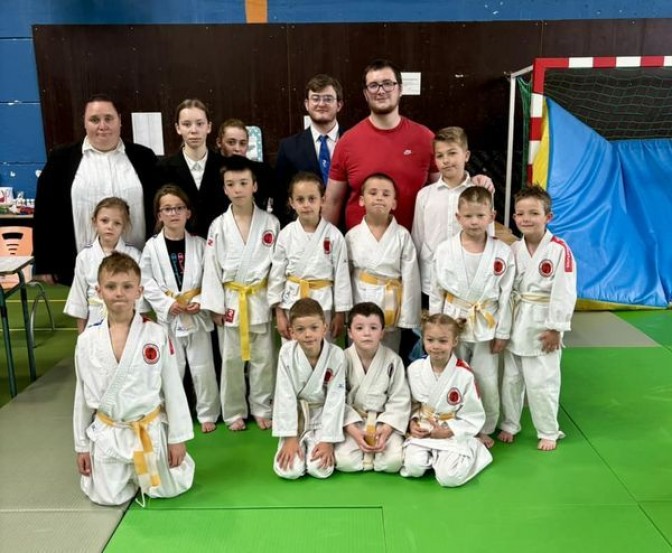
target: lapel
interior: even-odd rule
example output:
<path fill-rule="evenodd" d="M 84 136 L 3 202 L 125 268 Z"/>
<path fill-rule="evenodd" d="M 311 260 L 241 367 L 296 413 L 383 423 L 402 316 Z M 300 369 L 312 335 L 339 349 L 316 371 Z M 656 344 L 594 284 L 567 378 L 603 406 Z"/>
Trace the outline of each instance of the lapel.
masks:
<path fill-rule="evenodd" d="M 165 284 L 168 289 L 173 292 L 180 292 L 172 268 L 163 230 L 156 236 L 154 242 L 155 254 L 158 268 L 159 268 Z"/>
<path fill-rule="evenodd" d="M 434 409 L 438 411 L 439 410 L 444 399 L 444 391 L 446 390 L 455 370 L 457 362 L 457 358 L 453 353 L 447 364 L 438 380 L 429 391 L 428 398 L 428 404 Z M 430 378 L 435 378 L 428 357 L 428 366 L 430 374 L 426 376 Z"/>
<path fill-rule="evenodd" d="M 311 166 L 309 170 L 320 176 L 321 172 L 312 135 L 310 128 L 304 130 L 300 137 L 299 146 L 300 144 L 300 150 L 299 154 L 302 159 L 309 160 Z"/>

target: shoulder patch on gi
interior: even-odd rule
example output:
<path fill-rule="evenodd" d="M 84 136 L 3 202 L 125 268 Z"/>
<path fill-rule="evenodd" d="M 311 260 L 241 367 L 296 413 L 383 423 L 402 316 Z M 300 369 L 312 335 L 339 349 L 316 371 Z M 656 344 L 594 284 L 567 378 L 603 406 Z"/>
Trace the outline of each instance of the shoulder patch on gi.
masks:
<path fill-rule="evenodd" d="M 447 402 L 451 405 L 456 405 L 460 403 L 462 398 L 460 391 L 455 387 L 453 387 L 448 391 L 447 398 Z"/>
<path fill-rule="evenodd" d="M 494 263 L 493 268 L 495 276 L 500 276 L 505 272 L 506 268 L 506 262 L 502 259 L 498 257 L 494 259 Z"/>
<path fill-rule="evenodd" d="M 455 366 L 466 370 L 470 372 L 473 372 L 469 364 L 461 359 L 458 359 Z"/>
<path fill-rule="evenodd" d="M 551 237 L 551 242 L 558 244 L 564 249 L 565 256 L 565 260 L 564 267 L 565 272 L 573 272 L 573 256 L 571 251 L 565 241 L 555 236 Z"/>
<path fill-rule="evenodd" d="M 271 229 L 264 231 L 262 235 L 262 244 L 265 246 L 269 247 L 273 245 L 275 240 L 275 234 Z"/>
<path fill-rule="evenodd" d="M 539 272 L 542 277 L 551 277 L 554 272 L 554 266 L 552 261 L 548 259 L 545 259 L 540 262 L 539 267 Z"/>
<path fill-rule="evenodd" d="M 157 363 L 160 356 L 159 352 L 159 348 L 154 344 L 146 344 L 143 348 L 143 360 L 148 364 L 152 365 Z"/>

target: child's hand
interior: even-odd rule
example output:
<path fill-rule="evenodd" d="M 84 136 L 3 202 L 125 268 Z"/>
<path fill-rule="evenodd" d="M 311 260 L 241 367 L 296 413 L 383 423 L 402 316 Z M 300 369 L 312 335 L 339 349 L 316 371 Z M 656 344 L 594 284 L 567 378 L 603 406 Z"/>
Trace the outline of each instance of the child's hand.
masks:
<path fill-rule="evenodd" d="M 495 192 L 495 188 L 493 182 L 491 178 L 485 175 L 477 175 L 472 178 L 473 185 L 480 186 L 486 188 L 491 194 Z"/>
<path fill-rule="evenodd" d="M 314 447 L 311 459 L 313 461 L 321 460 L 320 461 L 319 467 L 323 469 L 329 468 L 334 465 L 335 461 L 334 452 L 334 447 L 332 443 L 324 442 L 320 442 Z"/>
<path fill-rule="evenodd" d="M 560 332 L 555 330 L 547 330 L 541 334 L 540 339 L 542 343 L 542 351 L 546 353 L 552 352 L 560 348 L 561 341 L 560 336 Z"/>
<path fill-rule="evenodd" d="M 292 469 L 295 456 L 299 455 L 299 459 L 304 459 L 304 454 L 300 446 L 299 438 L 295 437 L 288 437 L 283 439 L 283 444 L 277 456 L 277 460 L 279 465 L 282 470 Z"/>
<path fill-rule="evenodd" d="M 450 428 L 446 426 L 441 426 L 436 423 L 432 421 L 432 429 L 430 433 L 430 437 L 434 439 L 444 439 L 452 437 L 454 434 Z"/>
<path fill-rule="evenodd" d="M 169 310 L 169 314 L 173 316 L 177 316 L 178 315 L 184 311 L 184 309 L 176 300 L 171 306 Z"/>
<path fill-rule="evenodd" d="M 215 325 L 219 326 L 223 326 L 225 321 L 225 316 L 222 314 L 211 312 L 211 317 Z"/>
<path fill-rule="evenodd" d="M 492 354 L 498 354 L 504 351 L 505 348 L 508 343 L 508 339 L 498 339 L 496 338 L 491 341 L 490 349 Z"/>
<path fill-rule="evenodd" d="M 200 311 L 200 303 L 195 302 L 191 302 L 186 306 L 185 310 L 187 314 L 193 315 L 198 314 Z"/>
<path fill-rule="evenodd" d="M 411 419 L 409 427 L 409 431 L 412 437 L 416 438 L 420 438 L 420 439 L 429 437 L 430 433 L 429 431 L 424 429 L 419 425 L 419 421 L 415 419 Z"/>
<path fill-rule="evenodd" d="M 283 308 L 277 307 L 276 310 L 276 327 L 280 335 L 284 338 L 289 340 L 291 337 L 289 330 L 289 322 L 286 314 Z"/>
<path fill-rule="evenodd" d="M 76 460 L 79 473 L 84 476 L 91 476 L 91 468 L 92 466 L 90 454 L 89 452 L 84 452 L 82 453 L 77 453 L 77 458 Z"/>
<path fill-rule="evenodd" d="M 337 312 L 333 317 L 330 323 L 330 334 L 333 340 L 339 337 L 343 331 L 345 318 L 345 314 L 342 312 Z"/>
<path fill-rule="evenodd" d="M 374 453 L 373 449 L 366 443 L 365 436 L 366 434 L 364 429 L 360 428 L 359 423 L 353 423 L 346 426 L 345 429 L 346 433 L 350 435 L 355 441 L 360 449 L 365 453 Z"/>
<path fill-rule="evenodd" d="M 385 423 L 377 424 L 375 438 L 376 436 L 376 444 L 374 448 L 374 452 L 381 452 L 385 449 L 388 440 L 393 431 L 393 429 L 389 424 Z"/>
<path fill-rule="evenodd" d="M 180 466 L 184 460 L 186 455 L 186 446 L 184 442 L 180 443 L 168 444 L 168 459 L 170 468 L 174 468 Z"/>

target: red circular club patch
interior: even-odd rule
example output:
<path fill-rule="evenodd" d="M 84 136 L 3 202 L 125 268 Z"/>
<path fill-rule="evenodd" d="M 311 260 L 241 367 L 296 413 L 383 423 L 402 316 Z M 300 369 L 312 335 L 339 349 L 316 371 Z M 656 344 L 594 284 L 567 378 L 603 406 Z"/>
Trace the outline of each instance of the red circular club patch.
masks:
<path fill-rule="evenodd" d="M 506 268 L 506 263 L 501 258 L 497 258 L 494 260 L 494 264 L 493 266 L 495 275 L 498 276 L 502 275 Z"/>
<path fill-rule="evenodd" d="M 554 266 L 551 260 L 545 259 L 540 262 L 539 268 L 539 273 L 544 277 L 549 277 L 553 274 L 554 270 Z"/>
<path fill-rule="evenodd" d="M 461 401 L 461 394 L 459 390 L 454 387 L 449 390 L 449 391 L 447 395 L 447 400 L 450 405 L 456 405 L 460 403 Z"/>
<path fill-rule="evenodd" d="M 146 364 L 156 364 L 159 359 L 159 350 L 157 346 L 153 344 L 146 344 L 143 349 L 143 358 Z"/>
<path fill-rule="evenodd" d="M 262 237 L 262 241 L 263 245 L 271 247 L 274 243 L 275 237 L 274 233 L 270 230 L 268 230 L 263 233 Z"/>

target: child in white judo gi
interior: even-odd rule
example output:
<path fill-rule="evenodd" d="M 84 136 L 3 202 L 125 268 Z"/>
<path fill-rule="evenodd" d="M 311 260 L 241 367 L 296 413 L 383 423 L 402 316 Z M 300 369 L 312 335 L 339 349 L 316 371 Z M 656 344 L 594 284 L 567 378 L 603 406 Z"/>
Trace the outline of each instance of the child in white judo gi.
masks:
<path fill-rule="evenodd" d="M 352 306 L 352 297 L 347 252 L 343 235 L 336 227 L 321 217 L 325 188 L 319 177 L 313 173 L 301 172 L 293 177 L 288 188 L 289 204 L 298 217 L 280 231 L 273 255 L 268 288 L 268 302 L 275 311 L 277 329 L 284 340 L 290 339 L 289 324 L 287 312 L 298 299 L 308 297 L 315 299 L 324 309 L 331 340 L 343 333 L 345 314 Z"/>
<path fill-rule="evenodd" d="M 488 448 L 494 443 L 490 435 L 495 431 L 500 412 L 499 382 L 499 354 L 503 351 L 510 336 L 511 322 L 510 298 L 515 272 L 514 255 L 508 245 L 488 235 L 488 227 L 492 224 L 495 214 L 492 203 L 492 195 L 483 187 L 468 187 L 459 196 L 457 219 L 462 229 L 459 233 L 439 244 L 435 254 L 429 308 L 429 313 L 444 313 L 455 319 L 464 320 L 465 328 L 461 335 L 457 350 L 458 357 L 468 363 L 473 369 L 486 413 L 486 421 L 479 437 Z"/>
<path fill-rule="evenodd" d="M 510 444 L 521 428 L 520 420 L 525 393 L 539 441 L 538 449 L 545 451 L 555 450 L 558 439 L 564 437 L 557 420 L 561 379 L 560 364 L 563 332 L 569 331 L 576 299 L 576 266 L 570 247 L 546 228 L 552 217 L 551 199 L 546 190 L 534 185 L 521 190 L 515 197 L 514 219 L 524 238 L 512 245 L 516 263 L 516 273 L 512 296 L 514 300 L 512 333 L 505 354 L 505 366 L 501 389 L 503 419 L 500 425 L 501 431 L 497 438 Z"/>
<path fill-rule="evenodd" d="M 202 431 L 206 433 L 215 430 L 215 423 L 220 414 L 220 403 L 210 333 L 214 327 L 209 313 L 201 310 L 200 301 L 205 239 L 187 232 L 186 227 L 191 217 L 190 199 L 182 189 L 174 185 L 165 185 L 156 193 L 154 201 L 157 234 L 147 241 L 140 261 L 145 299 L 155 312 L 159 323 L 166 329 L 176 349 L 179 371 L 183 378 L 188 360 L 196 398 L 196 412 Z"/>
<path fill-rule="evenodd" d="M 98 281 L 98 269 L 103 259 L 114 251 L 125 253 L 131 256 L 134 260 L 139 261 L 141 252 L 135 247 L 124 242 L 122 235 L 130 229 L 130 210 L 126 201 L 117 197 L 103 198 L 96 206 L 92 218 L 92 223 L 97 237 L 92 243 L 85 246 L 77 255 L 73 280 L 64 309 L 64 313 L 77 319 L 77 327 L 80 334 L 86 327 L 99 323 L 105 316 L 104 304 L 96 292 Z"/>
<path fill-rule="evenodd" d="M 399 224 L 391 213 L 396 207 L 396 185 L 389 176 L 381 173 L 369 176 L 363 183 L 359 203 L 366 211 L 363 221 L 345 234 L 351 270 L 354 303 L 371 301 L 383 309 L 385 316 L 385 329 L 384 344 L 398 353 L 402 336 L 402 329 L 418 329 L 420 312 L 420 280 L 416 250 L 408 230 Z"/>
<path fill-rule="evenodd" d="M 230 156 L 221 169 L 224 186 L 224 192 L 231 202 L 229 209 L 211 223 L 206 244 L 200 308 L 209 310 L 218 329 L 222 361 L 221 388 L 222 416 L 229 429 L 233 431 L 245 430 L 248 411 L 246 396 L 245 369 L 246 363 L 249 382 L 249 409 L 261 430 L 271 428 L 271 398 L 273 390 L 275 359 L 270 309 L 267 299 L 267 285 L 273 251 L 279 230 L 277 218 L 256 206 L 253 196 L 257 188 L 252 162 L 241 156 Z"/>
<path fill-rule="evenodd" d="M 437 480 L 442 486 L 455 487 L 466 483 L 491 463 L 492 457 L 485 445 L 476 437 L 485 422 L 485 412 L 479 397 L 474 376 L 468 365 L 456 357 L 454 353 L 462 327 L 460 323 L 445 314 L 433 314 L 422 322 L 423 344 L 428 356 L 412 363 L 408 368 L 408 377 L 414 408 L 409 427 L 410 436 L 404 446 L 404 458 L 401 475 L 407 477 L 421 477 L 428 469 L 433 468 Z"/>
<path fill-rule="evenodd" d="M 347 364 L 346 383 L 347 392 L 344 425 L 346 436 L 344 441 L 335 446 L 336 469 L 347 472 L 371 470 L 396 473 L 401 468 L 404 436 L 407 429 L 411 408 L 410 393 L 402 360 L 397 354 L 381 343 L 385 325 L 384 314 L 380 307 L 370 301 L 354 305 L 348 316 L 348 335 L 353 344 L 345 350 Z"/>
<path fill-rule="evenodd" d="M 98 292 L 106 307 L 106 316 L 101 322 L 88 328 L 79 336 L 75 351 L 76 384 L 73 421 L 75 448 L 82 489 L 93 502 L 104 505 L 120 505 L 132 498 L 140 488 L 144 507 L 144 497 L 172 497 L 185 492 L 192 486 L 195 464 L 186 451 L 185 442 L 193 438 L 193 427 L 186 398 L 178 371 L 172 343 L 162 326 L 140 316 L 136 310 L 136 303 L 142 293 L 140 270 L 136 262 L 127 255 L 115 252 L 103 260 L 98 271 Z"/>
<path fill-rule="evenodd" d="M 423 308 L 427 308 L 429 295 L 431 291 L 431 273 L 436 249 L 441 242 L 453 236 L 461 230 L 455 215 L 457 212 L 459 195 L 467 188 L 473 186 L 482 186 L 494 194 L 494 187 L 490 178 L 483 175 L 477 175 L 472 179 L 465 168 L 470 156 L 466 132 L 461 127 L 451 126 L 438 131 L 433 139 L 434 159 L 441 176 L 438 181 L 419 190 L 416 200 L 412 230 L 412 236 L 418 252 L 419 266 L 422 283 Z M 489 235 L 494 236 L 495 229 L 493 221 L 488 228 Z"/>
<path fill-rule="evenodd" d="M 324 313 L 318 302 L 309 297 L 296 301 L 289 312 L 290 332 L 293 340 L 283 344 L 279 353 L 277 378 L 273 406 L 273 436 L 280 438 L 277 452 L 274 458 L 274 470 L 279 477 L 295 480 L 307 473 L 317 478 L 328 478 L 334 471 L 334 445 L 343 440 L 343 421 L 345 405 L 345 380 L 346 364 L 343 350 L 326 340 L 327 328 Z"/>

